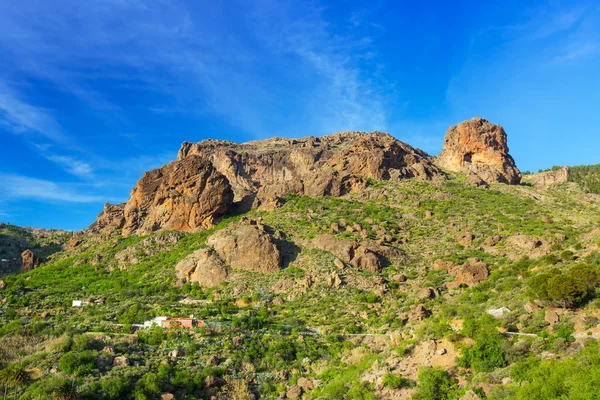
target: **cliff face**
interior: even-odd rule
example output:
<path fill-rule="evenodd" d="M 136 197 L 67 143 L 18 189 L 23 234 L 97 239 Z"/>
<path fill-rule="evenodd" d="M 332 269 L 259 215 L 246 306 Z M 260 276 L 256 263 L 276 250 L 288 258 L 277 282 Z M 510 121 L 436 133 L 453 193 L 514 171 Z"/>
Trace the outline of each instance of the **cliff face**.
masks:
<path fill-rule="evenodd" d="M 444 174 L 432 164 L 431 159 L 427 154 L 400 141 L 385 133 L 344 132 L 319 138 L 287 139 L 276 138 L 239 144 L 227 141 L 207 140 L 197 143 L 184 143 L 179 151 L 177 160 L 158 169 L 145 173 L 135 186 L 128 201 L 120 205 L 107 205 L 90 229 L 92 233 L 109 232 L 122 228 L 123 235 L 145 234 L 162 229 L 176 229 L 186 231 L 198 231 L 211 226 L 237 203 L 242 208 L 260 207 L 266 209 L 275 206 L 281 197 L 290 194 L 317 196 L 329 195 L 340 196 L 365 188 L 367 178 L 383 180 L 398 180 L 412 178 L 427 180 L 444 180 Z"/>
<path fill-rule="evenodd" d="M 433 163 L 435 159 L 386 133 L 376 132 L 368 133 L 351 131 L 320 137 L 293 139 L 276 138 L 239 144 L 233 142 L 208 139 L 197 143 L 184 142 L 178 153 L 177 160 L 158 169 L 145 173 L 134 188 L 128 201 L 119 205 L 107 205 L 89 230 L 93 233 L 122 231 L 123 235 L 145 234 L 162 229 L 197 231 L 210 227 L 235 205 L 243 210 L 252 208 L 269 209 L 277 206 L 283 196 L 290 194 L 306 195 L 314 197 L 327 195 L 340 196 L 366 188 L 368 179 L 399 181 L 405 179 L 417 179 L 430 181 L 443 180 L 447 176 Z M 446 134 L 444 150 L 437 160 L 440 165 L 452 171 L 465 172 L 488 182 L 519 183 L 521 176 L 508 152 L 506 134 L 502 127 L 477 118 L 452 127 Z"/>
<path fill-rule="evenodd" d="M 507 134 L 501 126 L 493 124 L 482 118 L 474 118 L 449 128 L 445 136 L 443 152 L 437 157 L 437 164 L 446 169 L 455 172 L 462 172 L 468 175 L 475 175 L 488 183 L 497 182 L 509 184 L 520 184 L 521 174 L 509 152 L 507 141 Z"/>
<path fill-rule="evenodd" d="M 216 169 L 228 178 L 235 194 L 235 201 L 249 201 L 255 206 L 259 206 L 272 199 L 290 193 L 307 194 L 312 196 L 331 195 L 342 195 L 363 187 L 365 178 L 398 180 L 408 178 L 416 178 L 426 180 L 443 179 L 443 173 L 431 163 L 430 157 L 425 153 L 402 142 L 385 133 L 344 132 L 322 137 L 310 137 L 299 139 L 287 139 L 277 138 L 240 144 L 224 141 L 207 140 L 197 143 L 183 143 L 178 155 L 179 161 L 191 155 L 197 155 L 212 162 Z"/>

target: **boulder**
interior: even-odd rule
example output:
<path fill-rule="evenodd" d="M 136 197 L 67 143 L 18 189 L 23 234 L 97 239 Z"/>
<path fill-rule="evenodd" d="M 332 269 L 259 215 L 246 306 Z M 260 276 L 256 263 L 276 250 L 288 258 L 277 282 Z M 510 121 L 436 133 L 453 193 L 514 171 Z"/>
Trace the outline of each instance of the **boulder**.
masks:
<path fill-rule="evenodd" d="M 210 375 L 204 379 L 204 380 L 203 384 L 205 389 L 209 389 L 223 386 L 226 382 L 221 378 L 216 376 Z"/>
<path fill-rule="evenodd" d="M 197 283 L 203 287 L 213 287 L 218 286 L 228 278 L 228 270 L 224 262 L 212 248 L 203 248 L 192 253 L 179 262 L 175 266 L 177 278 L 184 282 Z"/>
<path fill-rule="evenodd" d="M 127 357 L 123 356 L 118 356 L 113 359 L 113 361 L 112 365 L 115 367 L 129 366 L 130 364 L 129 360 Z"/>
<path fill-rule="evenodd" d="M 296 399 L 301 397 L 303 392 L 303 388 L 297 385 L 295 386 L 293 386 L 287 391 L 286 396 L 289 399 Z"/>
<path fill-rule="evenodd" d="M 357 247 L 356 243 L 354 241 L 350 241 L 338 239 L 332 235 L 327 234 L 323 234 L 315 237 L 311 242 L 311 247 L 321 250 L 329 252 L 333 254 L 344 262 L 351 262 L 355 255 L 355 251 Z"/>
<path fill-rule="evenodd" d="M 314 385 L 312 380 L 303 377 L 299 377 L 301 378 L 298 378 L 297 385 L 305 390 L 310 390 L 314 389 Z"/>
<path fill-rule="evenodd" d="M 470 287 L 474 286 L 482 282 L 486 281 L 489 277 L 489 271 L 485 263 L 480 261 L 476 258 L 468 259 L 468 262 L 461 266 L 456 269 L 456 282 L 460 284 L 465 284 Z"/>
<path fill-rule="evenodd" d="M 446 132 L 443 151 L 437 158 L 437 164 L 443 168 L 455 172 L 462 172 L 468 175 L 476 175 L 483 181 L 489 183 L 497 182 L 516 185 L 521 182 L 521 174 L 509 152 L 506 133 L 500 125 L 495 125 L 484 119 L 477 117 L 451 127 Z"/>
<path fill-rule="evenodd" d="M 512 311 L 506 307 L 499 307 L 501 308 L 487 310 L 486 313 L 498 319 L 502 318 L 507 315 Z"/>
<path fill-rule="evenodd" d="M 557 312 L 552 310 L 546 310 L 545 313 L 545 320 L 547 323 L 552 325 L 558 323 L 560 320 L 560 318 Z"/>
<path fill-rule="evenodd" d="M 2 290 L 6 288 L 7 286 L 6 282 L 2 280 L 0 280 L 0 290 Z"/>
<path fill-rule="evenodd" d="M 501 240 L 502 239 L 500 235 L 493 235 L 495 236 L 491 236 L 487 237 L 484 241 L 484 244 L 489 247 L 492 247 L 497 245 Z"/>
<path fill-rule="evenodd" d="M 436 296 L 435 292 L 433 288 L 423 288 L 418 292 L 417 297 L 419 300 L 424 301 L 435 298 Z"/>
<path fill-rule="evenodd" d="M 21 255 L 22 261 L 22 266 L 21 264 L 20 272 L 26 272 L 38 267 L 39 266 L 41 262 L 40 258 L 35 255 L 31 250 L 27 249 L 28 250 L 23 251 Z"/>
<path fill-rule="evenodd" d="M 466 247 L 470 245 L 473 241 L 474 237 L 472 233 L 468 231 L 467 231 L 459 233 L 454 240 L 459 244 Z"/>
<path fill-rule="evenodd" d="M 351 263 L 355 266 L 361 270 L 370 272 L 375 273 L 381 271 L 381 263 L 378 256 L 373 252 L 364 246 L 359 246 L 355 251 L 354 258 L 352 258 Z"/>
<path fill-rule="evenodd" d="M 476 394 L 473 390 L 469 390 L 458 400 L 480 400 L 480 396 Z"/>
<path fill-rule="evenodd" d="M 338 273 L 334 271 L 331 274 L 327 279 L 326 284 L 327 282 L 327 286 L 331 287 L 336 288 L 340 287 L 343 283 L 342 279 Z"/>
<path fill-rule="evenodd" d="M 253 220 L 244 219 L 240 223 L 217 232 L 208 238 L 208 243 L 215 251 L 225 263 L 234 269 L 240 269 L 254 272 L 271 273 L 275 273 L 280 270 L 282 263 L 282 257 L 280 252 L 270 235 L 265 231 L 265 227 L 261 224 Z"/>

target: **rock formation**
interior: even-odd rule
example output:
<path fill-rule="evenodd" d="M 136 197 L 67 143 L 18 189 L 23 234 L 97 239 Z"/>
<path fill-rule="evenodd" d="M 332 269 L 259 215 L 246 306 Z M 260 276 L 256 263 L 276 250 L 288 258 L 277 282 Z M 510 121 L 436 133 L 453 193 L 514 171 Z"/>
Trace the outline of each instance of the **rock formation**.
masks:
<path fill-rule="evenodd" d="M 197 283 L 203 287 L 214 287 L 219 285 L 228 278 L 228 271 L 223 261 L 212 249 L 205 248 L 196 251 L 179 262 L 176 266 L 177 277 L 184 282 Z"/>
<path fill-rule="evenodd" d="M 27 249 L 21 254 L 22 262 L 21 269 L 20 267 L 20 272 L 26 272 L 38 267 L 40 265 L 41 261 L 39 257 L 34 254 L 31 250 Z"/>
<path fill-rule="evenodd" d="M 95 233 L 121 228 L 124 236 L 132 234 L 147 234 L 162 229 L 173 229 L 185 231 L 198 231 L 210 227 L 233 206 L 233 194 L 229 182 L 210 162 L 197 156 L 191 156 L 184 159 L 172 162 L 160 168 L 145 173 L 133 189 L 129 200 L 124 204 L 114 205 L 106 204 L 104 210 L 89 230 Z"/>
<path fill-rule="evenodd" d="M 443 173 L 431 163 L 430 157 L 425 153 L 397 140 L 386 133 L 343 132 L 327 136 L 292 139 L 276 138 L 239 144 L 226 141 L 207 140 L 197 143 L 183 143 L 177 158 L 182 160 L 192 155 L 197 155 L 212 162 L 217 170 L 227 177 L 235 194 L 235 201 L 245 201 L 258 206 L 290 193 L 305 194 L 312 196 L 333 195 L 338 196 L 361 189 L 365 186 L 364 178 L 401 180 L 407 178 L 416 178 L 426 180 L 443 179 Z"/>
<path fill-rule="evenodd" d="M 207 140 L 197 143 L 184 143 L 179 151 L 177 160 L 158 169 L 147 172 L 138 182 L 126 203 L 115 205 L 107 204 L 89 229 L 90 233 L 113 232 L 120 228 L 124 236 L 132 234 L 146 234 L 162 229 L 174 229 L 186 231 L 197 231 L 210 227 L 232 207 L 234 201 L 243 208 L 258 207 L 267 209 L 278 206 L 282 197 L 288 194 L 303 194 L 316 197 L 325 195 L 340 196 L 366 188 L 366 179 L 398 180 L 412 178 L 427 180 L 444 179 L 444 175 L 431 161 L 428 155 L 384 133 L 344 132 L 327 136 L 298 139 L 276 138 L 239 144 L 227 141 Z"/>
<path fill-rule="evenodd" d="M 483 118 L 474 118 L 451 127 L 446 132 L 443 151 L 437 158 L 437 164 L 446 169 L 455 172 L 462 172 L 468 175 L 475 175 L 488 183 L 497 182 L 509 184 L 520 184 L 521 174 L 509 152 L 506 133 L 500 125 L 493 124 Z"/>
<path fill-rule="evenodd" d="M 571 177 L 571 172 L 570 167 L 566 166 L 559 169 L 540 173 L 528 176 L 523 180 L 536 187 L 543 187 L 550 186 L 554 184 L 564 183 L 569 181 Z"/>
<path fill-rule="evenodd" d="M 96 220 L 87 230 L 91 233 L 111 232 L 117 229 L 121 229 L 125 223 L 124 212 L 125 203 L 113 205 L 106 202 L 102 212 L 98 216 Z"/>
<path fill-rule="evenodd" d="M 326 234 L 321 234 L 316 237 L 304 245 L 307 247 L 329 252 L 345 262 L 349 263 L 361 270 L 372 272 L 379 272 L 382 267 L 379 255 L 365 245 L 359 245 L 353 241 L 339 239 L 332 235 Z"/>
<path fill-rule="evenodd" d="M 275 273 L 280 270 L 282 263 L 282 257 L 280 252 L 270 235 L 265 231 L 265 227 L 256 221 L 244 219 L 243 221 L 230 228 L 223 229 L 217 232 L 208 238 L 208 245 L 212 247 L 224 262 L 234 269 L 240 269 L 254 272 L 271 273 Z"/>

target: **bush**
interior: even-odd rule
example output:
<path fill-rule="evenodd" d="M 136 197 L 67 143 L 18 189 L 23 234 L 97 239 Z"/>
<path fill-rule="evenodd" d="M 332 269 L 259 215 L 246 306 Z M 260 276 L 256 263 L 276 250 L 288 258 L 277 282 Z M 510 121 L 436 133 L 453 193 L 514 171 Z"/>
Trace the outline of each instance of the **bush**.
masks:
<path fill-rule="evenodd" d="M 68 374 L 73 374 L 78 376 L 88 374 L 95 368 L 96 362 L 97 352 L 90 350 L 80 352 L 67 352 L 59 359 L 58 366 L 61 371 Z"/>
<path fill-rule="evenodd" d="M 476 341 L 473 348 L 463 348 L 462 355 L 458 360 L 459 365 L 467 368 L 471 368 L 476 372 L 489 372 L 499 367 L 503 367 L 507 364 L 506 353 L 503 347 L 503 339 L 499 333 L 491 330 L 487 330 L 478 334 L 475 339 Z"/>
<path fill-rule="evenodd" d="M 402 377 L 402 376 L 391 373 L 386 373 L 383 378 L 382 381 L 383 386 L 388 389 L 399 389 L 413 386 L 413 382 L 410 380 Z"/>
<path fill-rule="evenodd" d="M 418 400 L 444 400 L 454 398 L 453 394 L 455 393 L 457 386 L 455 381 L 445 370 L 438 368 L 426 367 L 421 370 L 419 374 L 419 380 L 416 393 L 413 395 L 413 399 Z"/>

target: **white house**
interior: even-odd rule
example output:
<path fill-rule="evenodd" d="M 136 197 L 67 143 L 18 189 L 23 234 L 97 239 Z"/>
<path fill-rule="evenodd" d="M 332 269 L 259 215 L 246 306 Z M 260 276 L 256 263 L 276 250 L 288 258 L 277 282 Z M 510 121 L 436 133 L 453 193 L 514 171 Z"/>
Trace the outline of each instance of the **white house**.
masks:
<path fill-rule="evenodd" d="M 0 261 L 3 262 L 9 262 L 9 260 L 7 259 L 1 259 Z"/>
<path fill-rule="evenodd" d="M 161 327 L 163 322 L 167 320 L 169 318 L 165 316 L 158 316 L 160 317 L 156 317 L 151 320 L 147 321 L 144 322 L 143 327 L 145 328 L 149 328 L 155 326 Z"/>
<path fill-rule="evenodd" d="M 82 307 L 88 305 L 89 303 L 85 301 L 81 300 L 73 300 L 72 303 L 72 307 Z"/>

